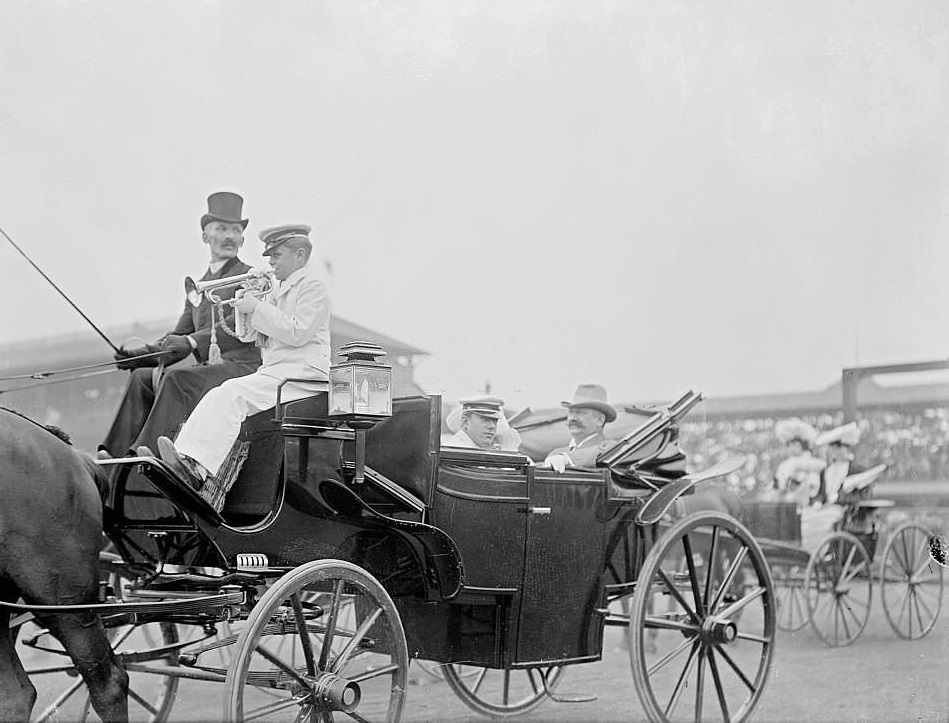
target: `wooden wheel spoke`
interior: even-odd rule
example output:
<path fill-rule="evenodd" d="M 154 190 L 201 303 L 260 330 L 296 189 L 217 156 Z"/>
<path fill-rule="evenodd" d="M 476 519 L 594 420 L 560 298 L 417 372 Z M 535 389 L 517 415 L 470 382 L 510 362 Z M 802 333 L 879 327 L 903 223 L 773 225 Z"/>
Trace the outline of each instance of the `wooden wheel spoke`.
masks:
<path fill-rule="evenodd" d="M 695 698 L 695 720 L 700 721 L 704 705 L 705 669 L 705 663 L 708 652 L 707 648 L 703 644 L 699 651 L 697 666 Z"/>
<path fill-rule="evenodd" d="M 687 648 L 693 645 L 693 639 L 684 639 L 678 646 L 654 663 L 647 671 L 650 676 L 654 675 L 680 654 Z"/>
<path fill-rule="evenodd" d="M 729 666 L 749 690 L 753 692 L 755 689 L 754 684 L 723 647 L 715 646 L 715 650 L 718 654 Z"/>
<path fill-rule="evenodd" d="M 320 652 L 319 665 L 319 670 L 325 670 L 327 666 L 328 661 L 334 639 L 338 621 L 344 584 L 344 580 L 337 580 L 334 586 L 333 594 L 327 626 L 322 648 Z"/>
<path fill-rule="evenodd" d="M 690 537 L 689 535 L 684 535 L 681 540 L 684 554 L 684 559 L 688 572 L 691 590 L 696 611 L 700 617 L 704 617 L 704 602 L 699 590 L 698 579 Z"/>
<path fill-rule="evenodd" d="M 671 717 L 672 712 L 678 704 L 682 694 L 686 687 L 686 682 L 696 661 L 696 654 L 701 646 L 701 642 L 695 641 L 691 646 L 688 658 L 681 672 L 665 709 L 665 714 L 667 718 Z"/>
<path fill-rule="evenodd" d="M 299 592 L 294 592 L 290 598 L 291 604 L 296 620 L 296 626 L 305 660 L 308 674 L 312 676 L 316 673 L 315 661 L 307 623 L 307 619 L 301 602 Z"/>
<path fill-rule="evenodd" d="M 309 683 L 292 665 L 287 663 L 269 651 L 261 645 L 257 645 L 255 648 L 256 653 L 258 654 L 293 678 L 303 686 L 309 687 Z"/>
<path fill-rule="evenodd" d="M 381 608 L 376 608 L 361 624 L 332 664 L 331 669 L 333 673 L 339 673 L 350 659 L 356 649 L 361 643 L 370 629 L 375 623 L 379 617 L 383 612 Z"/>
<path fill-rule="evenodd" d="M 129 696 L 132 698 L 153 715 L 159 711 L 140 695 L 130 686 L 127 691 Z"/>
<path fill-rule="evenodd" d="M 75 694 L 84 683 L 81 677 L 76 680 L 45 709 L 36 719 L 37 723 L 48 721 L 53 719 L 59 715 L 62 704 Z"/>
<path fill-rule="evenodd" d="M 649 629 L 659 629 L 676 630 L 693 634 L 698 634 L 698 627 L 693 624 L 689 624 L 678 621 L 660 617 L 651 616 L 644 619 L 644 628 Z"/>
<path fill-rule="evenodd" d="M 736 555 L 725 575 L 713 601 L 709 606 L 709 610 L 713 611 L 718 609 L 724 596 L 731 585 L 739 569 L 743 563 L 747 554 L 747 547 L 743 546 Z"/>
<path fill-rule="evenodd" d="M 724 686 L 712 651 L 710 649 L 709 656 L 709 665 L 712 672 L 716 692 L 720 708 L 723 714 L 723 719 L 727 721 L 731 719 L 725 694 Z"/>
<path fill-rule="evenodd" d="M 718 549 L 720 541 L 721 527 L 715 526 L 712 531 L 712 537 L 709 552 L 709 560 L 707 563 L 708 572 L 706 577 L 703 601 L 706 606 L 706 610 L 712 609 L 708 607 L 710 600 L 713 587 L 713 581 L 715 565 L 714 561 L 716 561 L 718 556 Z"/>
<path fill-rule="evenodd" d="M 300 707 L 302 703 L 302 699 L 292 698 L 270 703 L 252 710 L 245 712 L 243 720 L 250 721 L 266 717 L 280 711 L 292 708 Z"/>
<path fill-rule="evenodd" d="M 678 602 L 693 620 L 697 624 L 701 624 L 701 620 L 693 609 L 684 598 L 678 590 L 672 580 L 670 580 L 665 571 L 658 569 L 656 574 L 662 578 L 670 593 Z"/>
<path fill-rule="evenodd" d="M 741 610 L 749 604 L 765 595 L 767 591 L 764 587 L 758 587 L 730 605 L 719 613 L 723 617 L 731 617 Z"/>

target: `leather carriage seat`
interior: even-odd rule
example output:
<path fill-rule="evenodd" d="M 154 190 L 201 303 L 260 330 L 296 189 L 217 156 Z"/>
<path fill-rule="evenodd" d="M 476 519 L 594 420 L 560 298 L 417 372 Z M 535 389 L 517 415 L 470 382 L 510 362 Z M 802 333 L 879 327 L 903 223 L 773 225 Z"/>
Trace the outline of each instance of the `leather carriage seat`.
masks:
<path fill-rule="evenodd" d="M 402 487 L 427 504 L 431 497 L 433 469 L 440 431 L 440 397 L 413 396 L 393 400 L 393 416 L 378 423 L 367 433 L 366 464 Z M 242 426 L 238 441 L 250 443 L 247 457 L 233 486 L 227 495 L 222 513 L 225 520 L 239 524 L 251 524 L 262 519 L 273 509 L 278 489 L 284 454 L 284 438 L 273 409 L 249 417 Z M 283 419 L 318 419 L 328 417 L 328 394 L 322 394 L 287 403 L 283 410 Z"/>
<path fill-rule="evenodd" d="M 277 492 L 279 479 L 282 467 L 284 447 L 280 426 L 275 420 L 275 409 L 270 409 L 248 417 L 242 425 L 237 443 L 249 443 L 247 457 L 233 486 L 226 497 L 222 515 L 227 521 L 262 519 L 272 510 Z M 326 418 L 328 409 L 328 394 L 322 393 L 283 405 L 283 417 L 306 418 Z"/>

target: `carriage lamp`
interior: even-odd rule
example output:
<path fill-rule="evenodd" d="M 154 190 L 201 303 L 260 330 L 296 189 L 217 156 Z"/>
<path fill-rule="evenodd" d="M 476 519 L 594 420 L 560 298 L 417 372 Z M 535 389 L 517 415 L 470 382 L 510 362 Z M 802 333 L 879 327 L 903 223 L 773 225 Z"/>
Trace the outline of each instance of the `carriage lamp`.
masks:
<path fill-rule="evenodd" d="M 329 416 L 343 419 L 355 433 L 355 473 L 354 482 L 358 484 L 364 481 L 365 434 L 376 422 L 392 416 L 392 368 L 380 362 L 386 353 L 382 346 L 369 342 L 355 341 L 341 346 L 339 353 L 345 360 L 330 368 L 329 382 Z"/>

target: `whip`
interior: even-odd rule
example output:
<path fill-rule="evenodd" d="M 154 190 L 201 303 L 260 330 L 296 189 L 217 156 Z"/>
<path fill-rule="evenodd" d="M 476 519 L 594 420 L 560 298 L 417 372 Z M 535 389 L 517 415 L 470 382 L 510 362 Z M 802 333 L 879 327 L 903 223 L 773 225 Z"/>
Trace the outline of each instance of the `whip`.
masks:
<path fill-rule="evenodd" d="M 0 233 L 33 267 L 82 317 L 109 346 L 118 354 L 120 350 L 114 344 L 79 308 L 43 271 L 12 239 L 0 226 Z"/>

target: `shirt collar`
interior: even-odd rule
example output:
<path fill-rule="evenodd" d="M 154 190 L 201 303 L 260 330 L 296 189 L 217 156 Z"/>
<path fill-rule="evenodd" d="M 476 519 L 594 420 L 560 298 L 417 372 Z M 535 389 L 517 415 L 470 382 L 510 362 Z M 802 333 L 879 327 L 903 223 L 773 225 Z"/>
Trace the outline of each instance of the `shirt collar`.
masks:
<path fill-rule="evenodd" d="M 228 263 L 229 259 L 223 260 L 209 263 L 209 270 L 212 275 L 219 273 L 224 266 Z"/>
<path fill-rule="evenodd" d="M 306 276 L 307 272 L 307 267 L 305 266 L 294 271 L 284 280 L 280 284 L 281 288 L 285 288 L 293 285 Z"/>
<path fill-rule="evenodd" d="M 572 438 L 568 449 L 572 450 L 582 446 L 584 444 L 597 436 L 600 433 L 596 432 L 590 435 L 589 435 L 576 444 Z"/>

